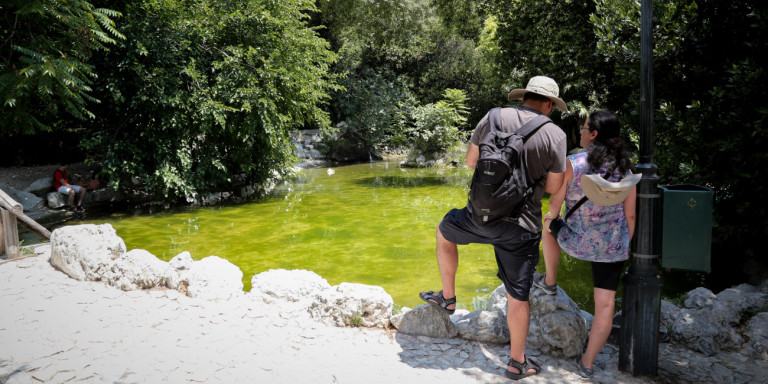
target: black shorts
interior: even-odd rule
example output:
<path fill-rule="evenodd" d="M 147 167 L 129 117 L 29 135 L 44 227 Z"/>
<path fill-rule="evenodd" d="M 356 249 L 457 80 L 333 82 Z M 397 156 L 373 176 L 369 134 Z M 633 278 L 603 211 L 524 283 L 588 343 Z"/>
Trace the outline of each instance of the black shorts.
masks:
<path fill-rule="evenodd" d="M 470 218 L 466 208 L 449 210 L 439 225 L 439 229 L 445 239 L 456 244 L 464 244 L 475 243 L 490 244 L 494 246 L 495 256 L 498 267 L 498 277 L 503 283 L 508 293 L 514 298 L 521 301 L 527 301 L 532 282 L 532 277 L 539 258 L 539 242 L 541 237 L 539 233 L 532 233 L 511 222 L 500 220 L 493 223 L 481 226 L 476 225 Z"/>
<path fill-rule="evenodd" d="M 620 278 L 624 265 L 625 261 L 621 261 L 617 262 L 591 262 L 592 270 L 593 286 L 596 288 L 600 288 L 613 291 L 616 291 L 618 287 Z"/>

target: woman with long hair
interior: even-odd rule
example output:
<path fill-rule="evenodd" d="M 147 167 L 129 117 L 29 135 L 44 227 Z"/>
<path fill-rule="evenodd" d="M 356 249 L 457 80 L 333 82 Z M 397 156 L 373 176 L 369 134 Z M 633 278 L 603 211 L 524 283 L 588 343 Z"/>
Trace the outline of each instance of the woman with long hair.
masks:
<path fill-rule="evenodd" d="M 636 190 L 633 186 L 624 200 L 614 205 L 602 206 L 588 200 L 577 206 L 585 195 L 582 185 L 582 175 L 598 174 L 608 181 L 619 181 L 631 172 L 632 164 L 620 133 L 619 121 L 613 113 L 602 110 L 591 113 L 580 129 L 580 146 L 586 150 L 568 157 L 564 183 L 560 191 L 550 197 L 550 211 L 544 216 L 543 247 L 546 269 L 545 277 L 533 283 L 548 294 L 556 294 L 557 271 L 561 249 L 571 256 L 591 263 L 594 292 L 594 316 L 586 349 L 577 362 L 579 376 L 592 378 L 595 359 L 605 344 L 611 332 L 615 303 L 615 296 L 624 264 L 629 256 L 629 247 L 635 226 Z M 571 215 L 555 236 L 549 227 L 552 220 L 559 217 L 560 207 L 565 199 L 567 210 L 572 210 Z"/>

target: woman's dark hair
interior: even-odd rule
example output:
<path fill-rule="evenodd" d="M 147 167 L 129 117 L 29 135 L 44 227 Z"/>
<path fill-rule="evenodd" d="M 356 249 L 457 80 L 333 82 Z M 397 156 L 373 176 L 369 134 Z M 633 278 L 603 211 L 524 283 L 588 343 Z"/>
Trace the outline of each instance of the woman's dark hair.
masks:
<path fill-rule="evenodd" d="M 616 169 L 623 175 L 632 168 L 629 154 L 626 150 L 624 141 L 620 134 L 620 128 L 618 118 L 612 113 L 605 110 L 600 110 L 590 113 L 588 120 L 588 128 L 590 132 L 597 131 L 598 135 L 593 143 L 587 158 L 588 163 L 593 170 L 600 169 L 604 164 L 608 163 L 608 170 L 612 171 Z"/>

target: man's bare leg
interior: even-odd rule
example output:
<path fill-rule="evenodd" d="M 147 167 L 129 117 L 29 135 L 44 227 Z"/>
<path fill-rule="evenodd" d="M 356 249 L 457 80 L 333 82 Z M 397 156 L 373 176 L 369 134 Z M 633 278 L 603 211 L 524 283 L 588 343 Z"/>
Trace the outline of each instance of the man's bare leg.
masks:
<path fill-rule="evenodd" d="M 456 244 L 445 239 L 438 226 L 436 233 L 436 252 L 437 260 L 441 276 L 443 297 L 447 298 L 451 298 L 455 297 L 455 279 L 458 267 L 458 250 Z M 455 309 L 455 304 L 450 304 L 447 309 Z"/>
<path fill-rule="evenodd" d="M 510 350 L 509 354 L 511 358 L 521 363 L 525 361 L 525 347 L 528 334 L 530 309 L 528 301 L 522 301 L 514 299 L 507 292 L 507 321 L 510 337 Z M 513 373 L 519 373 L 515 368 L 507 367 Z M 528 373 L 535 373 L 535 370 L 529 368 Z"/>

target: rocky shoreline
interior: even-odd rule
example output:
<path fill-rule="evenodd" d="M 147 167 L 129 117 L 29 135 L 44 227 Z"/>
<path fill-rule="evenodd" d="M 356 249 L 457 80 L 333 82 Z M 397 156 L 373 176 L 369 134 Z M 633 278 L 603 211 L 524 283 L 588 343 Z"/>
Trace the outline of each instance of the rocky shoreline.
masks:
<path fill-rule="evenodd" d="M 0 261 L 0 346 L 0 383 L 85 381 L 90 382 L 219 382 L 272 380 L 276 382 L 503 382 L 503 363 L 506 359 L 506 333 L 503 290 L 497 289 L 483 309 L 449 316 L 427 304 L 392 314 L 392 299 L 381 287 L 344 283 L 332 287 L 321 277 L 309 271 L 272 270 L 253 276 L 251 291 L 243 292 L 241 270 L 227 261 L 213 255 L 196 261 L 186 252 L 165 263 L 144 250 L 128 250 L 110 226 L 82 225 L 56 229 L 50 244 L 27 248 L 36 255 L 13 261 Z M 662 304 L 662 330 L 671 342 L 659 345 L 659 376 L 653 379 L 633 377 L 617 371 L 618 349 L 609 344 L 599 356 L 595 382 L 744 383 L 759 382 L 768 375 L 766 348 L 768 336 L 768 282 L 757 287 L 744 284 L 716 294 L 702 288 L 689 292 L 681 308 L 667 301 Z M 589 319 L 562 291 L 553 297 L 534 290 L 531 296 L 532 320 L 527 352 L 544 364 L 544 372 L 527 382 L 576 382 L 574 358 L 582 349 Z"/>

